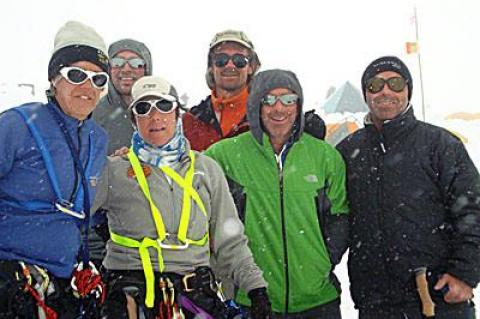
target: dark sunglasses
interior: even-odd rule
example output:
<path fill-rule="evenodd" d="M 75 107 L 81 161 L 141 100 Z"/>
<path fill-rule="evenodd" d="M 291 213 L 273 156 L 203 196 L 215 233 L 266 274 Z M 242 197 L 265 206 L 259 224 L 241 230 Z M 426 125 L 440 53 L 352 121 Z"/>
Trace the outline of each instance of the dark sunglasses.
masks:
<path fill-rule="evenodd" d="M 79 85 L 85 83 L 89 78 L 93 86 L 98 89 L 103 89 L 107 85 L 109 78 L 108 74 L 105 72 L 98 72 L 88 71 L 78 67 L 73 66 L 71 67 L 64 67 L 60 70 L 60 74 L 71 84 Z"/>
<path fill-rule="evenodd" d="M 228 63 L 231 59 L 236 68 L 243 68 L 248 64 L 249 60 L 249 58 L 241 54 L 235 54 L 231 56 L 225 53 L 218 53 L 213 56 L 213 61 L 216 67 L 225 67 Z"/>
<path fill-rule="evenodd" d="M 296 104 L 298 100 L 298 96 L 299 95 L 291 93 L 293 94 L 285 94 L 277 96 L 269 94 L 263 97 L 261 101 L 262 104 L 265 105 L 271 106 L 275 105 L 278 100 L 285 106 L 290 106 Z"/>
<path fill-rule="evenodd" d="M 134 104 L 132 108 L 133 113 L 138 116 L 144 117 L 149 116 L 151 111 L 154 107 L 161 113 L 170 113 L 175 110 L 178 105 L 178 101 L 172 101 L 165 99 L 160 99 L 156 100 L 145 100 L 139 101 Z"/>
<path fill-rule="evenodd" d="M 117 57 L 110 59 L 110 65 L 113 67 L 121 68 L 122 67 L 128 62 L 129 66 L 136 69 L 139 68 L 144 68 L 146 64 L 146 63 L 143 59 L 139 58 L 135 58 L 125 59 L 120 57 Z"/>
<path fill-rule="evenodd" d="M 381 78 L 377 77 L 373 77 L 367 81 L 367 89 L 370 93 L 374 94 L 379 92 L 383 90 L 386 83 L 388 85 L 389 89 L 393 91 L 398 93 L 403 91 L 407 83 L 407 82 L 404 78 L 400 77 L 393 77 L 386 79 Z"/>

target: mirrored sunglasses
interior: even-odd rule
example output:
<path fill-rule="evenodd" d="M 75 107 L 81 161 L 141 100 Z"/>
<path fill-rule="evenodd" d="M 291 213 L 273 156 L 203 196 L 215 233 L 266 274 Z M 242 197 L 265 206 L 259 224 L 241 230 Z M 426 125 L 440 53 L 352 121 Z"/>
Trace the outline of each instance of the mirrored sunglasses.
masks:
<path fill-rule="evenodd" d="M 142 100 L 137 102 L 133 105 L 132 110 L 135 115 L 144 117 L 149 116 L 151 111 L 154 107 L 161 113 L 170 113 L 178 107 L 178 102 L 174 100 L 172 101 L 165 99 L 158 99 L 156 100 Z"/>
<path fill-rule="evenodd" d="M 111 59 L 110 58 L 110 63 L 111 67 L 121 68 L 127 63 L 133 68 L 137 69 L 138 68 L 144 68 L 146 64 L 146 63 L 143 59 L 139 58 L 135 58 L 125 59 L 120 57 L 116 57 Z"/>
<path fill-rule="evenodd" d="M 367 89 L 370 93 L 374 94 L 379 92 L 383 90 L 386 83 L 388 85 L 389 89 L 393 91 L 398 93 L 403 91 L 407 83 L 407 82 L 404 78 L 400 77 L 393 77 L 386 79 L 381 78 L 377 77 L 373 77 L 367 81 Z"/>
<path fill-rule="evenodd" d="M 98 89 L 102 89 L 106 87 L 109 79 L 109 75 L 105 72 L 95 72 L 82 69 L 78 67 L 73 66 L 71 67 L 64 67 L 60 70 L 60 74 L 70 83 L 75 85 L 79 85 L 84 83 L 90 79 L 92 86 Z"/>
<path fill-rule="evenodd" d="M 224 67 L 228 64 L 229 60 L 232 60 L 232 63 L 238 68 L 243 68 L 248 64 L 249 60 L 249 58 L 241 54 L 237 54 L 231 55 L 231 56 L 225 53 L 218 53 L 213 56 L 213 61 L 215 66 L 218 67 Z"/>
<path fill-rule="evenodd" d="M 285 94 L 277 96 L 269 94 L 263 97 L 261 101 L 262 105 L 274 106 L 278 100 L 285 106 L 290 106 L 296 104 L 298 100 L 298 96 L 299 95 L 291 93 L 293 94 Z"/>

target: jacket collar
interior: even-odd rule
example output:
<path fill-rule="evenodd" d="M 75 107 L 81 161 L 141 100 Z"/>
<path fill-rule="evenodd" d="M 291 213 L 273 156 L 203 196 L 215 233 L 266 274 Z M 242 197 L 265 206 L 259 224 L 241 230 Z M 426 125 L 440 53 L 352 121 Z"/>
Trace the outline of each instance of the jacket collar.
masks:
<path fill-rule="evenodd" d="M 48 102 L 47 107 L 51 108 L 55 113 L 59 114 L 62 119 L 65 123 L 67 125 L 68 129 L 75 129 L 79 127 L 84 125 L 90 118 L 92 114 L 91 114 L 84 120 L 79 120 L 70 116 L 63 112 L 61 108 L 56 102 L 52 101 Z"/>
<path fill-rule="evenodd" d="M 211 103 L 215 111 L 221 112 L 223 108 L 241 109 L 245 115 L 246 113 L 246 104 L 248 96 L 248 91 L 246 86 L 240 93 L 234 96 L 229 98 L 217 97 L 215 92 L 212 90 L 211 99 Z"/>
<path fill-rule="evenodd" d="M 378 131 L 371 121 L 365 121 L 365 127 L 369 132 L 373 133 L 373 132 L 381 137 L 382 141 L 387 147 L 400 143 L 405 140 L 404 136 L 410 133 L 418 123 L 418 121 L 415 117 L 413 107 L 410 105 L 404 112 L 395 118 L 384 123 L 382 131 Z"/>

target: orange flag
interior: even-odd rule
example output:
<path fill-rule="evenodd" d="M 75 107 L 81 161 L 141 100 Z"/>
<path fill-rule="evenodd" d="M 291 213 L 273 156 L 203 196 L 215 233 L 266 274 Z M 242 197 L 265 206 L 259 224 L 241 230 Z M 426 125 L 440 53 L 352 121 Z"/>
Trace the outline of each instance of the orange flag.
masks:
<path fill-rule="evenodd" d="M 407 54 L 413 54 L 418 53 L 418 46 L 417 42 L 406 42 L 406 50 Z"/>

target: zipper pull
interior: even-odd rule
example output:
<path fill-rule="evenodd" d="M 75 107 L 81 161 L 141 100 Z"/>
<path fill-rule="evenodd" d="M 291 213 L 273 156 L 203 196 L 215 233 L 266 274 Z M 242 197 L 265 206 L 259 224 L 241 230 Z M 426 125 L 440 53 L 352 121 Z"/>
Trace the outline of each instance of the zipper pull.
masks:
<path fill-rule="evenodd" d="M 384 142 L 380 142 L 380 144 L 383 154 L 386 154 L 386 149 L 383 143 Z"/>

